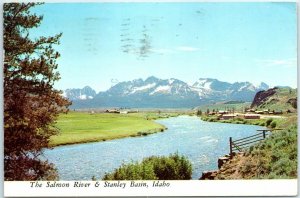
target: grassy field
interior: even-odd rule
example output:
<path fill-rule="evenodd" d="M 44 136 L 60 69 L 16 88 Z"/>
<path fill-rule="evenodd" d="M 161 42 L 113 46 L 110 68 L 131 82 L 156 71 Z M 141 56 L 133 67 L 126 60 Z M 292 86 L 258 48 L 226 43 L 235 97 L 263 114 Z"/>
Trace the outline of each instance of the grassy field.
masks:
<path fill-rule="evenodd" d="M 165 130 L 164 126 L 154 122 L 153 119 L 155 119 L 173 116 L 177 116 L 177 113 L 170 113 L 166 114 L 162 113 L 142 113 L 124 114 L 120 114 L 100 113 L 90 114 L 86 112 L 69 112 L 68 114 L 64 114 L 60 115 L 56 125 L 60 130 L 60 134 L 52 137 L 50 141 L 50 145 L 53 146 L 100 141 L 103 141 L 131 136 L 132 137 L 146 135 L 157 132 L 160 132 Z"/>

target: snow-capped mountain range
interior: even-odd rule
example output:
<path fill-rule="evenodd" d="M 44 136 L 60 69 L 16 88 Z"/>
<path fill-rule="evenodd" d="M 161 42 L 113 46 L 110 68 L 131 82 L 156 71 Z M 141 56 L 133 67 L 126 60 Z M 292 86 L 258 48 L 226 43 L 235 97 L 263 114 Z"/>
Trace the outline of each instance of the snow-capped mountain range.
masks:
<path fill-rule="evenodd" d="M 268 84 L 262 83 L 258 86 L 255 86 L 249 82 L 237 82 L 233 83 L 223 82 L 216 79 L 208 78 L 201 78 L 191 85 L 178 79 L 161 79 L 151 76 L 145 80 L 141 79 L 136 79 L 131 81 L 121 82 L 115 85 L 106 91 L 97 93 L 93 89 L 87 86 L 82 89 L 66 89 L 63 95 L 73 101 L 73 107 L 78 108 L 114 107 L 166 107 L 170 108 L 189 107 L 194 107 L 203 104 L 224 101 L 236 100 L 243 101 L 252 101 L 256 93 L 261 90 L 265 90 L 269 88 Z"/>
<path fill-rule="evenodd" d="M 96 95 L 96 91 L 91 88 L 92 87 L 86 86 L 84 88 L 80 89 L 81 88 L 71 89 L 66 89 L 63 94 L 63 95 L 71 100 L 80 100 L 93 99 Z"/>

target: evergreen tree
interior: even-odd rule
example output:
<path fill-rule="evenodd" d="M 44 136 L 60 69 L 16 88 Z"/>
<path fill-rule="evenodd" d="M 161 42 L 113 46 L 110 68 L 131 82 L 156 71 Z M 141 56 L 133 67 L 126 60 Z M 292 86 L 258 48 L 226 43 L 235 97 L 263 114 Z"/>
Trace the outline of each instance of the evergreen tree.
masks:
<path fill-rule="evenodd" d="M 196 113 L 197 116 L 201 116 L 202 114 L 202 112 L 199 108 Z"/>
<path fill-rule="evenodd" d="M 59 43 L 60 34 L 50 37 L 40 37 L 33 40 L 30 36 L 30 29 L 37 28 L 40 24 L 43 17 L 30 12 L 30 8 L 34 7 L 37 3 L 4 3 L 3 8 L 4 26 L 3 30 L 4 58 L 4 65 L 3 69 L 4 75 L 4 174 L 5 180 L 25 180 L 54 179 L 58 178 L 54 167 L 46 161 L 41 160 L 42 148 L 49 148 L 49 140 L 51 136 L 57 134 L 58 130 L 54 125 L 56 118 L 60 112 L 67 112 L 67 108 L 70 103 L 61 96 L 61 91 L 56 90 L 53 86 L 56 81 L 60 79 L 59 73 L 56 70 L 58 66 L 56 60 L 60 55 L 52 46 Z"/>

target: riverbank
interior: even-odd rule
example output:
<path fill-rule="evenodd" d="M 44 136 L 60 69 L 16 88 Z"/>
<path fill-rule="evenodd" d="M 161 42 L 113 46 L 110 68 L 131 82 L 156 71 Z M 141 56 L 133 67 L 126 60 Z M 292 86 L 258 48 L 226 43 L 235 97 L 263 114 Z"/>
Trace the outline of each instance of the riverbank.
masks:
<path fill-rule="evenodd" d="M 217 170 L 206 173 L 206 179 L 286 179 L 297 178 L 297 115 L 292 115 L 276 121 L 278 128 L 282 128 L 283 130 L 272 132 L 271 136 L 263 141 L 255 145 L 250 147 L 248 151 L 236 155 L 231 159 L 226 162 Z"/>
<path fill-rule="evenodd" d="M 50 146 L 57 146 L 74 144 L 94 142 L 103 141 L 122 138 L 128 137 L 132 137 L 143 136 L 159 132 L 163 132 L 166 128 L 166 127 L 153 121 L 153 120 L 158 119 L 172 117 L 180 115 L 179 113 L 157 113 L 153 112 L 147 113 L 146 112 L 140 113 L 123 114 L 103 113 L 74 112 L 73 111 L 66 114 L 61 114 L 57 121 L 56 127 L 58 127 L 60 131 L 60 135 L 52 136 L 50 140 Z"/>
<path fill-rule="evenodd" d="M 240 117 L 224 120 L 219 119 L 217 116 L 201 116 L 201 120 L 211 122 L 229 123 L 236 124 L 245 124 L 252 125 L 265 126 L 269 128 L 276 128 L 280 122 L 281 123 L 283 122 L 281 121 L 287 117 L 280 116 L 282 117 L 276 116 L 265 116 L 260 119 L 248 119 L 240 118 Z"/>

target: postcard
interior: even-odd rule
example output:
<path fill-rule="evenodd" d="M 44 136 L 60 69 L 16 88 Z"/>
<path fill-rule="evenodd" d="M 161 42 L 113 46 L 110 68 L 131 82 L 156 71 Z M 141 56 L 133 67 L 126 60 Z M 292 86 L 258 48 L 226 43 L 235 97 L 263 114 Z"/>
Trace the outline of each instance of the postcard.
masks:
<path fill-rule="evenodd" d="M 293 2 L 138 2 L 131 1 L 108 2 L 95 1 L 91 2 L 3 2 L 3 78 L 4 156 L 4 197 L 58 197 L 135 196 L 294 196 L 298 194 L 297 146 L 297 3 Z"/>

